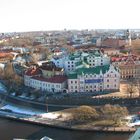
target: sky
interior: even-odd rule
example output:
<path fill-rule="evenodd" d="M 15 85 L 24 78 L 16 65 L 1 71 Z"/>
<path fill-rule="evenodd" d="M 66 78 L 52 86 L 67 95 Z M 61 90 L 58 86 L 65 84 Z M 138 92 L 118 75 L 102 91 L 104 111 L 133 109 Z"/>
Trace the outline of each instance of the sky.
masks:
<path fill-rule="evenodd" d="M 129 29 L 127 28 L 134 29 L 140 29 L 140 0 L 0 0 L 0 32 L 9 32 L 32 31 L 45 31 L 49 30 L 78 29 L 78 30 L 85 29 Z"/>

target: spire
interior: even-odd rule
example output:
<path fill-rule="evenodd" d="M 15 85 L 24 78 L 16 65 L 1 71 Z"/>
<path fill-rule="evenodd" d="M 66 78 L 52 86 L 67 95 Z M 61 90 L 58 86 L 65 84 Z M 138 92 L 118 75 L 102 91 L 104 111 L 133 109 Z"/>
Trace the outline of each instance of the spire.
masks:
<path fill-rule="evenodd" d="M 129 29 L 127 29 L 126 34 L 127 45 L 129 50 L 129 55 L 131 55 L 131 50 L 132 44 L 131 37 L 131 33 Z"/>

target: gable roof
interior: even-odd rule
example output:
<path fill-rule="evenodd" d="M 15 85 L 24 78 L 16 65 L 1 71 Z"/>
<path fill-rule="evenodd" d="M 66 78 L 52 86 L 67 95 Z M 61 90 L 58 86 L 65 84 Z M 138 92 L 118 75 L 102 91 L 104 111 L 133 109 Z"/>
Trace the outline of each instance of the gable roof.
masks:
<path fill-rule="evenodd" d="M 111 65 L 106 65 L 102 66 L 98 66 L 91 68 L 81 68 L 77 69 L 77 73 L 78 75 L 87 74 L 100 74 L 100 72 L 101 70 L 103 74 L 107 72 L 109 70 L 110 66 Z"/>
<path fill-rule="evenodd" d="M 87 68 L 83 67 L 85 68 L 80 68 L 75 71 L 75 73 L 72 73 L 68 75 L 68 79 L 77 79 L 78 74 L 79 75 L 92 74 L 100 74 L 101 71 L 104 75 L 108 70 L 109 70 L 111 65 L 106 65 L 102 66 L 98 66 L 91 68 Z"/>

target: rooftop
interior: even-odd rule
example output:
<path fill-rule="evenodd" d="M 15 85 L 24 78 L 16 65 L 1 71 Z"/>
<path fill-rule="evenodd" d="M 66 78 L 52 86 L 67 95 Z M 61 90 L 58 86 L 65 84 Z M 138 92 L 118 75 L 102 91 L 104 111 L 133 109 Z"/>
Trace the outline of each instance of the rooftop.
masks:
<path fill-rule="evenodd" d="M 25 73 L 25 75 L 32 76 L 38 75 L 42 73 L 40 69 L 38 68 L 32 68 L 28 69 Z"/>
<path fill-rule="evenodd" d="M 50 78 L 45 78 L 41 76 L 35 76 L 31 78 L 34 79 L 46 82 L 55 83 L 62 83 L 66 81 L 67 79 L 67 77 L 63 75 L 56 75 Z"/>
<path fill-rule="evenodd" d="M 111 65 L 106 65 L 102 66 L 98 66 L 90 68 L 80 68 L 75 71 L 75 73 L 70 73 L 68 76 L 69 79 L 77 79 L 77 75 L 93 74 L 100 74 L 101 71 L 104 75 L 108 70 L 109 70 Z"/>
<path fill-rule="evenodd" d="M 40 69 L 50 71 L 54 71 L 52 70 L 57 71 L 62 71 L 63 69 L 64 68 L 60 68 L 55 66 L 40 66 Z"/>
<path fill-rule="evenodd" d="M 77 69 L 77 73 L 78 75 L 87 74 L 100 74 L 101 70 L 103 74 L 107 72 L 105 71 L 108 71 L 110 67 L 110 65 L 105 65 L 103 66 L 98 66 L 90 68 L 81 68 Z"/>

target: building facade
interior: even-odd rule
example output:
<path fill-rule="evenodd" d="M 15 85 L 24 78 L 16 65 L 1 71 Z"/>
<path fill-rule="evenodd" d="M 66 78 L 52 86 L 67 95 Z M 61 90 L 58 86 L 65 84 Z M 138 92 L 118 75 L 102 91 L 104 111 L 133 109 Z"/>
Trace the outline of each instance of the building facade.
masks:
<path fill-rule="evenodd" d="M 68 92 L 89 92 L 106 91 L 115 90 L 119 90 L 120 84 L 120 75 L 119 70 L 112 65 L 106 65 L 102 66 L 98 66 L 91 68 L 80 68 L 74 73 L 69 74 L 68 79 Z"/>
<path fill-rule="evenodd" d="M 140 58 L 132 55 L 127 55 L 129 56 L 121 57 L 114 59 L 113 60 L 112 64 L 119 67 L 120 71 L 120 73 L 121 79 L 125 79 L 123 80 L 127 79 L 136 78 L 140 78 Z"/>
<path fill-rule="evenodd" d="M 50 65 L 49 66 L 47 65 L 42 65 L 44 66 L 36 67 L 37 66 L 32 67 L 25 72 L 24 77 L 24 84 L 27 86 L 44 91 L 53 92 L 64 92 L 62 91 L 66 90 L 67 86 L 67 77 L 64 75 L 63 70 L 62 68 L 58 68 L 54 66 Z"/>
<path fill-rule="evenodd" d="M 65 73 L 67 74 L 74 71 L 78 68 L 82 66 L 83 67 L 92 67 L 90 68 L 97 66 L 101 66 L 110 64 L 110 57 L 109 57 L 105 54 L 104 54 L 98 49 L 94 50 L 93 50 L 82 52 L 81 51 L 70 54 L 67 56 L 63 57 L 59 59 L 52 59 L 52 62 L 54 62 L 56 66 L 63 68 L 64 68 Z"/>

